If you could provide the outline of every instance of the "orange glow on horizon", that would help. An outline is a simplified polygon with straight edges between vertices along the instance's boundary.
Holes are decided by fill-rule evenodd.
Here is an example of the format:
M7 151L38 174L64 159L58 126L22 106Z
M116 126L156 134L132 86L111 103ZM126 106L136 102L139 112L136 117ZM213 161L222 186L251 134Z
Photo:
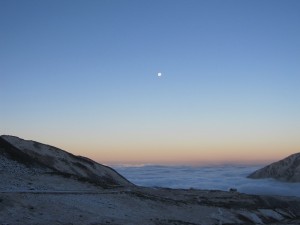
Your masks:
M109 139L101 138L97 137L96 135L82 138L71 136L62 136L40 137L31 138L23 137L25 139L33 139L39 142L52 145L76 155L84 156L103 164L185 164L192 165L229 163L244 164L252 163L255 164L264 164L273 162L281 159L300 151L300 141L296 138L288 134L284 137L279 138L269 137L254 137L240 138L226 136L222 138L219 137L215 139L211 138L201 139L195 136L189 137L188 136L179 138L171 137L149 139L131 139L123 137L123 139L116 137L114 142Z
M234 148L232 147L228 149L216 148L194 149L178 149L180 148L173 149L158 149L150 151L148 149L140 150L134 149L126 150L124 149L87 151L83 152L82 151L74 152L74 154L86 156L100 163L109 164L184 164L193 165L229 163L242 164L259 164L270 163L286 157L299 151L299 147L289 148L288 152L284 146L275 146L271 148L242 148Z

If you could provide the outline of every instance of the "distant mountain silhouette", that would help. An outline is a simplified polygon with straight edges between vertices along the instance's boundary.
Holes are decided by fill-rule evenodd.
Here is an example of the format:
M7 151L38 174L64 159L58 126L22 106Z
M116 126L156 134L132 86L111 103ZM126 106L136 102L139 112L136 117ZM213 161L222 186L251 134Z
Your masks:
M256 171L248 176L250 178L258 179L265 178L272 178L283 181L292 182L300 182L300 153L296 153L289 156L277 162L271 164L263 168Z
M0 138L0 157L5 157L7 166L8 165L7 160L11 160L16 161L20 164L24 165L29 168L50 173L67 177L71 176L79 180L90 182L102 187L129 186L133 185L127 180L111 168L97 163L90 159L83 157L74 155L52 146L32 141L24 140L14 136L2 135Z

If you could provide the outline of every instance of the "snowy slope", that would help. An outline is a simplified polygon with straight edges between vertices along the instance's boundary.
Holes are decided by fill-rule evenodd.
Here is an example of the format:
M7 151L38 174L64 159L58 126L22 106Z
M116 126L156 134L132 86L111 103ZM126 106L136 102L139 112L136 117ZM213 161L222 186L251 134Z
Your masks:
M51 169L53 171L66 176L68 175L72 175L82 179L96 183L102 187L117 186L131 186L132 184L112 169L108 167L95 162L89 159L80 156L76 156L55 147L43 144L33 141L24 140L14 136L2 135L4 136L0 136L1 151L5 151L7 155L10 154L13 159L18 159L22 162L30 166L34 165L39 167Z
M256 171L248 176L250 178L258 179L263 178L272 178L284 181L291 182L300 182L300 153L296 153L296 154L291 155L286 158L279 161L271 164L263 168Z

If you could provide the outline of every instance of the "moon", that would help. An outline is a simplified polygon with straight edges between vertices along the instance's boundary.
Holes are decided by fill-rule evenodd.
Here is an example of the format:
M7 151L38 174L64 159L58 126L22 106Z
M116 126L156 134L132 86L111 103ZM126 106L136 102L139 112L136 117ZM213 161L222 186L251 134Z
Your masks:
M162 76L162 73L160 72L158 72L157 76L160 77Z

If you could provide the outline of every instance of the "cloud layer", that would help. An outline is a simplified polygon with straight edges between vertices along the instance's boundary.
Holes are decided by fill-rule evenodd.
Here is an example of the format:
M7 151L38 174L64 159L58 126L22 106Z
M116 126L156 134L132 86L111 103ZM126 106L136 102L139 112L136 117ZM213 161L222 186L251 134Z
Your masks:
M150 165L148 166L131 167L129 166L114 166L115 169L121 174L136 185L151 187L159 186L159 187L182 188L188 189L189 188L205 189L224 190L229 190L229 188L236 188L240 192L251 194L284 195L287 196L300 196L300 183L292 183L280 182L273 179L265 179L255 180L246 178L249 174L262 167L258 166L239 166L241 165L209 166L194 167L184 166L158 166Z

